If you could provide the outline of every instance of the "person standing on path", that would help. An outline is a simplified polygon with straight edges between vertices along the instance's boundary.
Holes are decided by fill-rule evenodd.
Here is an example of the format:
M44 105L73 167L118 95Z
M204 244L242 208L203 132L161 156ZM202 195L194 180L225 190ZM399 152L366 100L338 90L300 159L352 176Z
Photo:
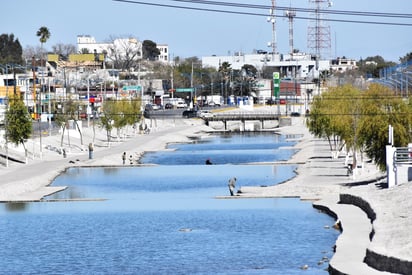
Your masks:
M123 152L122 158L123 164L124 166L126 162L126 152Z
M234 177L230 179L228 185L231 197L232 196L234 196L234 192L237 179L235 178L237 177Z

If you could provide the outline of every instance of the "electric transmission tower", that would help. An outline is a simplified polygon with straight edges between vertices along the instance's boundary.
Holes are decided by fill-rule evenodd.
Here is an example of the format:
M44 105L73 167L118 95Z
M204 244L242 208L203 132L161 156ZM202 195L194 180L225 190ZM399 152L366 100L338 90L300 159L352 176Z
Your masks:
M307 42L308 48L312 54L316 54L317 60L330 58L331 52L331 42L330 27L328 23L324 20L326 17L326 13L321 12L332 6L332 2L329 0L309 0L310 5L311 4L313 12L312 16L313 20L311 20L308 27L307 38Z

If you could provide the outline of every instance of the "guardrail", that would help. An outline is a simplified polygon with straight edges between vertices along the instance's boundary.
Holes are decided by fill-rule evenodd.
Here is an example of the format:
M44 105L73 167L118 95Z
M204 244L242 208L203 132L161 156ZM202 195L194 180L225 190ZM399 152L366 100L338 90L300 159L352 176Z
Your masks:
M395 164L403 164L412 165L412 148L406 147L397 147L395 152L394 153L394 160Z
M233 113L229 113L225 112L227 113L214 113L213 117L209 117L203 118L206 120L210 121L214 121L241 120L260 120L258 121L265 120L278 120L280 116L276 113L238 113L240 112Z

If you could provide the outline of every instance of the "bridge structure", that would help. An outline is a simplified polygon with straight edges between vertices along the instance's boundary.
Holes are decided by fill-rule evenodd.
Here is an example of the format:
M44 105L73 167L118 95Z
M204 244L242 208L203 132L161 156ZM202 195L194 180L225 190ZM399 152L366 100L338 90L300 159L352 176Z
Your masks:
M205 117L203 118L208 126L212 126L213 127L212 123L223 123L225 130L230 130L230 124L236 123L241 125L239 130L246 130L246 124L249 122L259 123L259 129L265 129L266 123L269 122L273 123L274 121L278 126L280 119L280 115L276 113L268 112L263 113L253 112L226 112L222 113L214 113L214 115L210 117Z

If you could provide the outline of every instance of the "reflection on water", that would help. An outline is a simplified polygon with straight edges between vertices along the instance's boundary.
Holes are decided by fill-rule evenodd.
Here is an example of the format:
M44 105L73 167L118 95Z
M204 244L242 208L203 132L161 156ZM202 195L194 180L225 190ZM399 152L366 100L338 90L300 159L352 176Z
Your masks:
M28 203L21 202L18 202L14 203L5 203L5 207L7 211L14 212L25 211L27 209L28 205Z
M242 134L230 133L223 134L222 136L213 136L188 144L173 144L169 145L169 149L175 149L176 151L161 152L163 153L151 152L145 154L142 160L145 163L152 163L166 165L203 165L206 159L210 159L215 164L221 165L226 164L242 164L264 162L271 162L288 160L296 151L289 148L295 144L292 138L287 139L283 136L270 133L262 133L260 134L247 132Z
M142 194L145 195L149 192L165 193L170 192L192 192L206 196L211 197L228 194L227 185L229 179L233 177L237 177L237 190L244 186L267 186L272 185L278 182L283 182L294 176L295 166L255 165L171 165L161 166L133 167L127 167L119 169L115 172L107 168L72 168L55 180L54 185L71 186L67 190L51 196L50 198L69 198L73 199L78 198L97 198L124 199Z

